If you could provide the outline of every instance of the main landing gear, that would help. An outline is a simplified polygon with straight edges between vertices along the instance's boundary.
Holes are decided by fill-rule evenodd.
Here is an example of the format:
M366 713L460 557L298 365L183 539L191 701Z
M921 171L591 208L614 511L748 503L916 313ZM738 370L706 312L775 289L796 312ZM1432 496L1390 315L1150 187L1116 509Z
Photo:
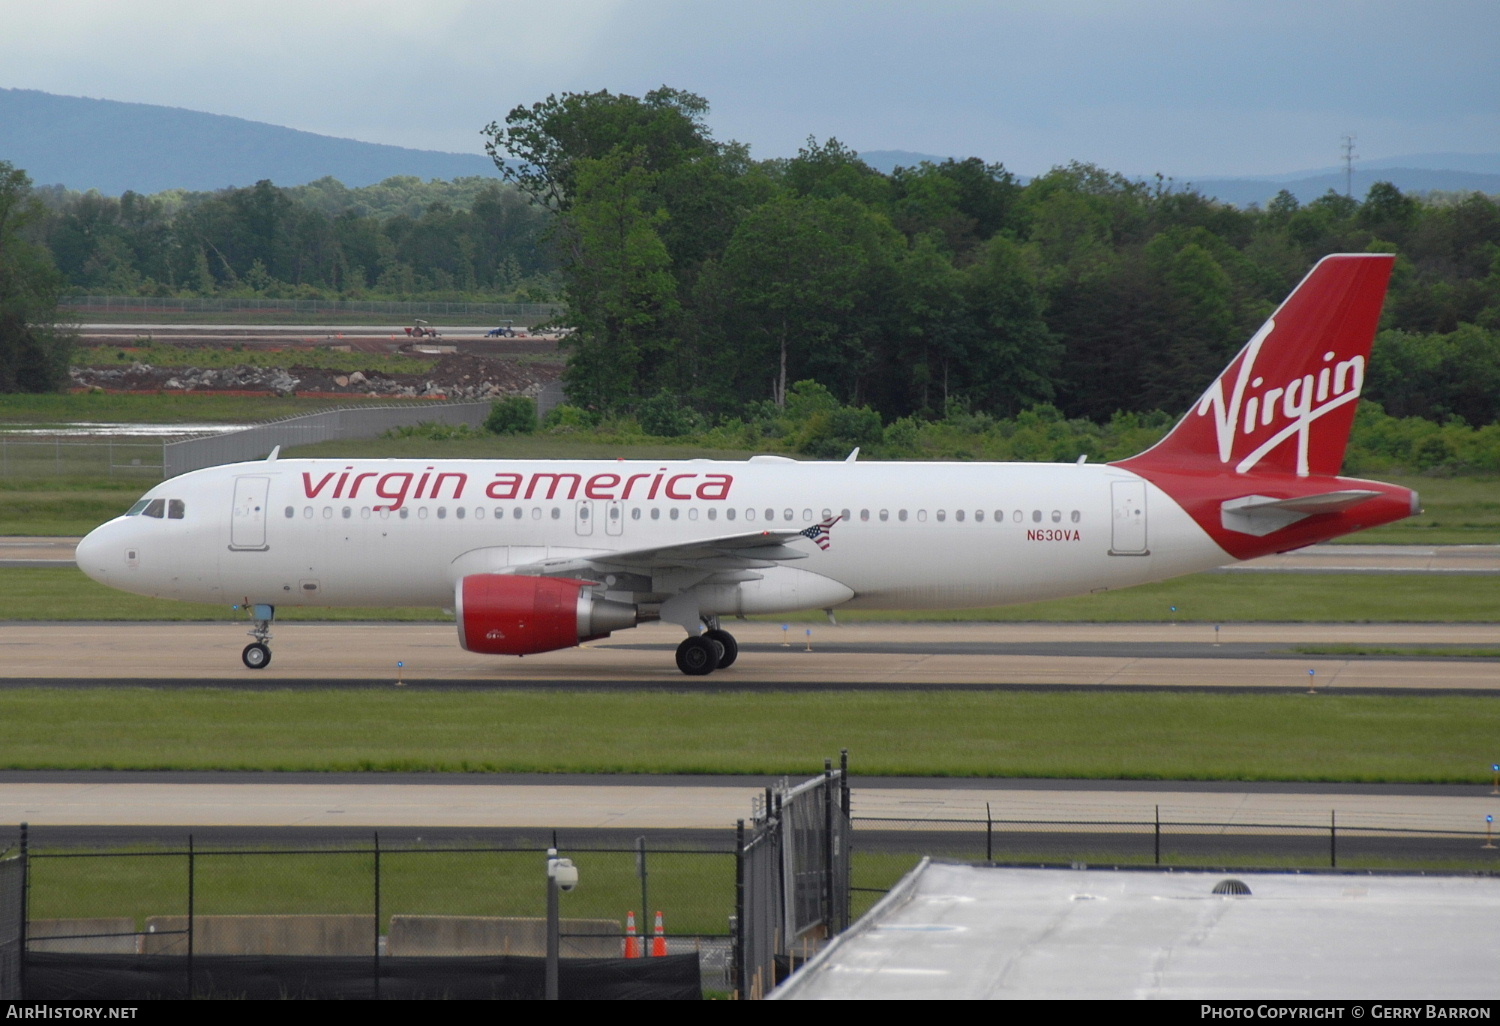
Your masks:
M271 661L271 651L267 643L271 638L270 626L274 618L274 606L263 604L256 604L251 607L255 626L247 633L256 640L251 644L246 646L242 653L242 661L248 669L264 669Z
M734 637L718 627L718 617L704 617L704 623L707 628L703 633L687 637L678 647L676 654L677 665L684 674L695 676L707 675L714 670L727 668L737 660L738 646Z

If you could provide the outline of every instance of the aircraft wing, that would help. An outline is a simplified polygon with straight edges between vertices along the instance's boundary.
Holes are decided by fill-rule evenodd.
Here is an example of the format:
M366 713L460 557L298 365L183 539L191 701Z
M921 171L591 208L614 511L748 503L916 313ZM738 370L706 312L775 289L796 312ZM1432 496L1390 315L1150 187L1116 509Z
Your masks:
M806 558L810 553L790 543L808 537L803 531L787 528L764 530L688 541L653 547L600 553L588 556L544 560L507 567L505 572L524 575L586 577L608 574L643 573L668 570L694 570L707 572L742 571L768 568L784 562Z

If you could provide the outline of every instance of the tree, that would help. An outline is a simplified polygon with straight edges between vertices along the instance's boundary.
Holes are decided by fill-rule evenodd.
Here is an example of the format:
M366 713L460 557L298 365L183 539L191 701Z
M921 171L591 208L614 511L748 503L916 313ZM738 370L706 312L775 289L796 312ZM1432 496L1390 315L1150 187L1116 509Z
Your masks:
M640 152L613 151L602 158L580 160L575 167L575 196L559 228L566 251L565 265L571 313L578 331L568 340L574 351L567 372L571 399L603 411L628 405L655 376L662 359L670 352L670 322L679 307L668 254L657 229L667 218L666 211L646 209L654 175L642 165Z
M29 176L9 163L0 160L0 392L44 392L58 389L67 379L72 336L57 325L57 300L63 280L52 265L49 253L33 237L44 212L41 204L32 194Z

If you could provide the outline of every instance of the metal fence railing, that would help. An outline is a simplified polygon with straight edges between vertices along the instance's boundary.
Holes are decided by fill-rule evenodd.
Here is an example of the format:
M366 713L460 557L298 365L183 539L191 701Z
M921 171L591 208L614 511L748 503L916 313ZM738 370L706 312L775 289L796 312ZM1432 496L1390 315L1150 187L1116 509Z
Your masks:
M206 312L271 312L321 314L328 313L348 314L368 313L401 320L438 315L475 316L486 320L513 319L528 323L550 321L566 313L566 305L550 303L505 303L422 301L386 301L264 298L260 297L217 297L195 298L71 295L60 298L59 304L64 310L90 314L109 313L153 313L172 314Z
M30 912L26 921L24 997L30 1000L126 999L147 994L184 997L413 997L540 996L546 941L546 848L490 846L390 846L374 834L366 844L278 849L207 847L188 841L181 847L106 852L67 850L30 852ZM561 849L579 867L579 887L561 899L562 996L699 996L703 990L726 992L734 885L734 851L647 845L643 838L632 848L573 847Z
M165 443L162 448L163 477L169 478L206 467L265 458L276 446L287 447L344 439L376 437L390 429L428 422L477 428L483 425L493 406L490 401L445 403L407 403L395 405L346 407L264 423L241 431Z
M25 942L25 910L26 864L25 855L12 851L0 856L0 1001L21 999L23 990L22 969Z
M105 438L88 441L17 439L0 436L0 477L15 478L64 476L143 478L159 478L163 476L163 442L119 441Z
M768 789L753 811L750 825L738 823L734 962L732 977L738 997L758 1000L771 990L800 960L849 925L851 865L848 763L847 750L837 771L827 760L824 775L794 787L786 784Z

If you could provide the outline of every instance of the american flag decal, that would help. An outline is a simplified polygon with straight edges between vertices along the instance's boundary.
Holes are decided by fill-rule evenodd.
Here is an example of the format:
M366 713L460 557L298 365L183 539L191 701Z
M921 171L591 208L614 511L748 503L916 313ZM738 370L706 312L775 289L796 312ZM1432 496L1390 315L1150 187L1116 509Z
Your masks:
M822 551L828 550L831 540L831 528L840 520L844 518L841 514L832 517L814 526L803 530L799 533L816 543Z

